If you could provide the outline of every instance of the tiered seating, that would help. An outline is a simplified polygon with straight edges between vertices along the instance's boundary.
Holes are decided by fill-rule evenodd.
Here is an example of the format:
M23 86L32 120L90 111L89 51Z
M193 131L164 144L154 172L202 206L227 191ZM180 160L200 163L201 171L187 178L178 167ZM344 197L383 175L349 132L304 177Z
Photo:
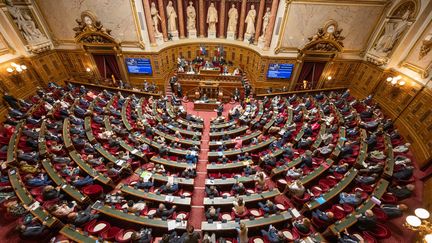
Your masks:
M362 232L361 221L371 210L379 220L389 220L384 210L377 205L378 201L394 205L407 197L397 191L413 182L411 155L391 122L384 120L384 116L370 107L376 108L369 98L358 102L348 92L271 98L235 105L227 117L217 117L206 127L203 119L187 113L178 101L121 93L70 86L64 88L51 84L45 92L41 91L19 110L10 113L0 134L2 175L0 183L16 197L7 197L21 203L35 219L32 224L40 224L44 237L57 232L77 242L94 242L98 240L128 242L143 228L152 228L152 237L159 237L175 228L181 233L191 221L192 206L203 206L206 214L200 226L203 233L215 233L217 237L235 238L240 221L247 227L251 242L269 242L265 233L271 224L289 240L304 238L333 241L348 229L352 232ZM378 223L375 228L368 228L360 235L369 240L388 238L391 234L384 224ZM206 178L197 175L196 170L202 148L208 147L205 138L209 137L206 169ZM206 194L201 205L193 201L197 184L205 185ZM329 216L328 220L321 219L324 214Z

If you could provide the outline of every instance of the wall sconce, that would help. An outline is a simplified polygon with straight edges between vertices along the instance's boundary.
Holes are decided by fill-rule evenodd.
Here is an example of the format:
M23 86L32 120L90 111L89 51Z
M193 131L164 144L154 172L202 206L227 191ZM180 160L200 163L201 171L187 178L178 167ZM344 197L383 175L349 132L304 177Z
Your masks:
M408 229L417 232L419 232L420 236L423 238L423 242L430 243L432 243L432 225L428 220L430 216L430 214L426 209L420 208L418 208L414 211L415 215L410 215L406 217L406 221L403 225Z
M407 83L403 80L402 81L402 76L398 75L400 76L393 77L389 77L385 80L388 82L393 86L398 86L396 85L403 86Z
M327 78L328 80L332 80L332 76L328 76Z
M12 61L10 68L9 66L6 70L9 74L14 75L15 75L25 72L27 70L27 66L25 65L20 65L13 62Z

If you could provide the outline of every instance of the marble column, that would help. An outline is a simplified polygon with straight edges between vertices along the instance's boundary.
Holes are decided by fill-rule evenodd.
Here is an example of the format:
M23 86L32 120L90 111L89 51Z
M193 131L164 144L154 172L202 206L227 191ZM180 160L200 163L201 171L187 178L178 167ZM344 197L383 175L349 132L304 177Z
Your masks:
M221 0L220 3L219 18L220 16L219 23L219 38L225 38L225 17L226 19L225 12L226 0Z
M261 33L262 29L263 22L263 18L265 6L265 0L260 0L259 10L258 15L258 19L256 27L255 35L254 40L254 44L257 45L258 43L258 39Z
M242 0L241 11L240 18L240 22L238 34L238 40L242 41L243 39L245 23L246 14L246 10L247 4L246 6L247 0Z
M161 18L162 33L163 35L164 41L168 41L167 23L165 11L166 11L165 7L163 3L163 0L158 0L159 14Z
M205 28L206 22L204 17L205 13L205 11L204 7L205 1L203 0L199 0L199 37L204 38Z
M156 42L154 30L152 18L151 19L150 2L147 0L142 0L143 5L144 9L148 33L151 46L156 46Z
M178 14L179 28L179 33L181 39L185 38L185 32L184 19L183 2L182 0L177 0L177 5L178 11L177 9Z
M279 3L279 0L273 0L272 3L269 22L265 35L265 39L264 50L268 50L270 48L273 32L274 27L276 19L277 12Z

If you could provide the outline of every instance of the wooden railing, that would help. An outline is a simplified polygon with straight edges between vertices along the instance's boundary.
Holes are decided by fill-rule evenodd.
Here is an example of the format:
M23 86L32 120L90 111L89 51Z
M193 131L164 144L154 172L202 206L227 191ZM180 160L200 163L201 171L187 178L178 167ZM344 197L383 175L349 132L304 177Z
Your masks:
M268 93L256 94L256 97L260 98L265 96L269 97L276 96L286 96L294 94L301 94L325 92L334 91L340 91L348 89L345 87L337 87L335 88L326 88L322 89L306 90L296 91L278 92Z
M141 97L142 96L153 96L157 98L161 96L161 94L157 93L144 92L140 91L135 91L131 89L125 89L107 86L87 83L75 81L66 81L74 85L79 86L83 85L83 86L87 87L91 87L92 89L99 90L107 90L117 92L121 92L130 95L130 94L134 94Z

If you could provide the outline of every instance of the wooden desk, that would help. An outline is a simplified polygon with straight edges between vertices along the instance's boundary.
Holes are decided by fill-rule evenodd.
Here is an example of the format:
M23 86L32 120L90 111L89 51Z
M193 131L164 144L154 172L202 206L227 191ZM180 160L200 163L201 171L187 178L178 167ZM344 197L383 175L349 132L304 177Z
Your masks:
M126 112L127 114L127 108L129 104L130 99L128 97L125 102L123 104L121 111L121 117L124 125L128 131L131 131L133 128L129 121L128 120Z
M379 200L386 191L389 184L388 180L382 179L377 183L377 184L371 196L364 202L358 207L355 210L355 211L343 218L343 219L336 222L332 225L331 224L327 230L328 231L335 235L345 230L347 228L355 224L357 221L356 215L360 215L364 213L366 210L371 209L376 205L371 199L372 196L376 197Z
M95 144L97 141L93 133L91 126L91 116L86 116L84 122L84 127L86 135L88 139L91 144ZM66 119L65 120L66 122Z
M247 166L248 165L253 165L253 161L251 160L245 160L247 161L242 161L222 164L210 163L212 164L207 164L207 169L208 171L212 171L217 170L215 171L225 170L229 170L240 169Z
M215 102L211 102L209 101L208 103L194 102L194 109L198 111L213 111L218 108L219 104Z
M243 199L245 203L249 203L254 202L261 201L276 197L276 196L280 195L280 191L276 188L270 191L266 191L261 193L255 193L248 196L247 195L243 195L241 196ZM226 198L220 197L216 197L212 198L206 197L204 199L204 203L202 203L206 206L219 205L232 205L232 204L235 199L236 198L232 196Z
M83 160L77 151L72 151L68 153L70 154L69 155L80 168L96 180L102 183L102 184L114 187L113 183L111 179L107 177L103 174L97 171Z
M134 187L126 185L124 185L124 184L120 186L120 190L125 193L129 195L132 195L146 200L155 201L153 202L168 203L177 205L190 206L191 204L191 198L189 197L182 198L178 196L172 196L174 201L170 202L166 200L169 195L163 194L158 194L150 192L145 192L144 190L140 189L135 189Z
M46 121L44 120L41 125L38 138L38 145L39 155L40 153L41 157L45 157L45 156L47 153L47 147L45 138L46 128Z
M291 161L287 164L285 164L283 165L272 169L271 176L272 177L276 175L281 174L288 171L289 169L294 167L300 164L302 160L301 157L299 157Z
M200 74L205 75L219 75L221 73L221 69L219 67L215 67L215 68L208 69L202 68L200 68Z
M235 141L234 139L229 139L231 140L212 141L209 142L209 147L212 149L218 147L223 144L223 145L230 146L234 146L236 142ZM240 138L242 141L242 143L246 142L254 138L254 137L258 137L263 132L259 131L256 131L248 135L240 137Z
M181 162L169 160L157 156L153 156L151 159L151 162L157 163L166 166L177 168L181 170L183 170L189 167L191 165L189 165L185 162Z
M168 229L168 222L158 218L151 219L145 216L138 216L134 214L124 212L105 205L102 206L98 207L97 206L93 206L94 209L101 213L111 217L114 218L125 221L140 225L144 225L149 227L162 228ZM184 222L184 224L177 226L176 229L186 230L186 222Z
M395 164L395 160L394 155L393 148L390 136L387 133L384 138L387 155L387 157L384 169L384 177L389 180L392 178Z
M205 185L208 186L214 185L215 186L219 186L230 185L237 183L237 182L245 184L254 182L254 175L251 175L246 177L242 176L241 176L237 178L216 179L206 179L205 181Z
M188 186L194 186L194 179L193 179L178 177L175 176L174 179L175 182L181 185ZM164 182L162 183L167 183L168 181L168 176L163 175L158 173L152 173L152 178L153 178L157 181ZM143 169L139 168L134 172L139 176L141 176L141 175L144 171Z
M7 152L7 163L10 163L15 161L16 156L16 151L18 144L20 136L22 129L23 123L22 121L17 124L17 125L14 132L10 138L8 145Z
M276 140L276 138L275 137L271 137L265 141L257 144L241 148L242 149L228 150L221 152L208 152L208 156L210 160L214 160L221 156L225 155L227 157L233 157L239 155L237 154L242 154L248 152L250 153L251 152L264 149L272 143L272 142Z
M84 235L84 232L80 230L76 229L73 229L70 225L66 225L58 232L69 239L73 240L74 242L83 243L96 243L100 241L96 238L96 237L88 235Z
M275 224L289 220L293 218L290 210L276 214L272 214L267 217L263 217L255 218L254 220L246 219L240 221L245 224L247 228L254 228L267 226L271 224ZM239 223L233 221L229 221L223 224L221 221L210 223L203 221L201 227L202 231L232 231L239 227Z
M246 126L242 126L235 129L226 131L218 132L211 132L209 135L211 140L214 140L216 136L217 137L220 137L224 135L227 135L231 137L234 137L242 133L246 132L246 130L250 127Z
M343 179L340 181L333 187L327 192L321 195L320 197L324 198L325 202L323 203L326 203L345 189L354 179L357 175L358 171L354 168L351 168L345 175ZM303 206L308 210L313 210L320 206L321 205L316 199L304 204L306 205Z

